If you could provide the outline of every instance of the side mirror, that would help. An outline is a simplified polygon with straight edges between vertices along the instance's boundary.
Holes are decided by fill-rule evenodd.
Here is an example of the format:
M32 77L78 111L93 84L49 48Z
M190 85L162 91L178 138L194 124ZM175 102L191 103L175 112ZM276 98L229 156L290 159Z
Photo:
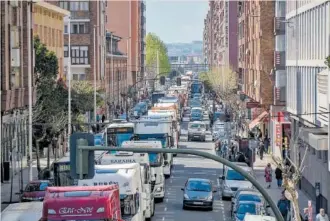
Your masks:
M217 191L218 190L213 190L213 193L216 193Z
M184 188L181 188L182 191L184 191Z
M221 176L221 177L218 178L224 180L225 180L225 176Z
M270 207L269 203L266 207L266 208L270 208Z

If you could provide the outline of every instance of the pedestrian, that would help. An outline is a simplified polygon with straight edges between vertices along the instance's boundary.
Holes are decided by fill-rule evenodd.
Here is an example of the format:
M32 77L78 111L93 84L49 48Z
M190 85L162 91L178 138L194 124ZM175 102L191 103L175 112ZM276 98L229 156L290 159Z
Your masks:
M308 208L304 208L303 213L303 220L301 221L309 221L309 215Z
M98 113L96 117L96 122L99 122L100 121L100 117Z
M265 150L264 149L264 145L262 141L260 141L259 150L260 160L263 160L263 155Z
M316 221L329 221L329 218L327 214L326 214L324 209L322 208L321 207L319 214L317 214L316 219Z
M106 118L104 114L102 116L102 123L104 123Z
M282 182L283 178L282 174L282 170L280 169L281 165L280 163L279 165L275 170L275 177L277 181L277 184L279 188L282 186Z
M277 206L281 213L285 221L287 220L287 216L289 211L290 211L290 203L288 199L286 198L284 194L282 194L282 196L280 200L278 201Z
M272 180L272 168L270 163L269 162L265 168L265 175L264 175L266 183L268 184L267 187L268 188L272 187L271 186Z
M267 155L269 152L269 139L267 135L265 135L265 137L263 141L264 146L264 150Z

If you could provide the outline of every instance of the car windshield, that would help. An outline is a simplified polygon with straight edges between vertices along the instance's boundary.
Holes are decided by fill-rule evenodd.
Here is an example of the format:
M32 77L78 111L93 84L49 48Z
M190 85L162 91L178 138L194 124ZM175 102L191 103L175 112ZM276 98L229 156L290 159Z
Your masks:
M241 181L246 180L245 177L238 172L234 170L229 170L227 171L226 180L236 180Z
M210 182L204 181L189 181L187 185L187 190L190 191L198 191L207 192L211 192L211 186Z
M52 186L47 182L42 182L38 183L31 183L26 186L25 192L32 192L41 191L45 191L48 186Z
M257 202L261 202L261 197L257 195L249 194L241 194L240 196L239 194L238 201L250 201Z
M205 125L204 124L192 124L191 123L190 128L194 129L203 128L201 129L205 128Z
M252 204L240 204L237 211L238 214L244 214L249 213L253 215L257 214L256 213L256 205L251 203Z

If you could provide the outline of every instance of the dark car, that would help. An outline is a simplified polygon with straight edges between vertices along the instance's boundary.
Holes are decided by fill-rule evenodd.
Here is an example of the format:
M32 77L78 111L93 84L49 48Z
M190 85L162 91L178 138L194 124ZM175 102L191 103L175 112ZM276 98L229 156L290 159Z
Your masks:
M263 206L261 203L250 201L242 201L238 203L234 209L233 214L233 220L236 221L243 221L246 214L257 215L265 215L265 211Z
M190 208L205 208L209 210L213 210L213 198L214 200L213 193L217 191L213 189L213 186L211 181L207 179L193 178L191 178L187 180L187 181L184 188L180 189L184 192L183 199L183 209Z
M52 186L51 182L47 180L35 180L37 181L32 181L27 184L21 196L21 202L22 202L43 201L45 194L46 189L48 186Z

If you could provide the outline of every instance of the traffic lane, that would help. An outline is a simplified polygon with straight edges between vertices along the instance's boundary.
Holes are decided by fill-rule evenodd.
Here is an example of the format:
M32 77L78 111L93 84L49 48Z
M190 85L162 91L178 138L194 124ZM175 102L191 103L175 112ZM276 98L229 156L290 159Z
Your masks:
M230 221L230 201L222 201L220 195L218 183L218 178L222 173L222 167L220 163L200 157L191 155L181 155L174 159L174 164L171 178L166 180L165 191L165 197L164 202L156 205L156 210L154 220L158 221L162 220L173 221L190 219L188 221L214 221L219 220ZM199 210L183 210L182 208L183 194L181 188L183 188L187 179L192 177L210 179L218 191L215 195L213 207L213 211ZM211 153L213 152L211 143L205 144L200 148ZM191 146L199 149L200 144L193 142L188 142L179 144Z

